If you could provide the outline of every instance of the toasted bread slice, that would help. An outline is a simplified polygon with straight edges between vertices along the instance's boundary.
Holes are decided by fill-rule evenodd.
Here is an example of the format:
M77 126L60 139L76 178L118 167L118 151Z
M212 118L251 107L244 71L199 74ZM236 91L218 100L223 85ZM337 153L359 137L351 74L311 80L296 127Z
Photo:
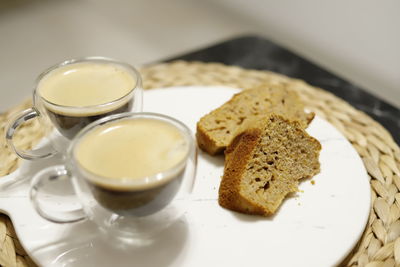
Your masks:
M196 138L200 148L212 155L220 153L226 148L235 136L245 129L255 121L269 113L273 113L284 116L291 120L298 120L302 128L306 128L314 117L314 113L305 113L303 105L295 91L287 89L285 85L270 85L264 84L254 88L245 90L235 95L227 102L220 107L203 116L197 124Z
M261 120L252 127L247 129L234 139L225 152L225 164L224 173L219 190L219 204L225 208L243 213L267 216L275 213L285 197L290 193L298 191L298 184L300 179L312 177L320 172L319 155L322 146L317 140L307 134L300 123L296 121L290 121L276 114L271 114Z

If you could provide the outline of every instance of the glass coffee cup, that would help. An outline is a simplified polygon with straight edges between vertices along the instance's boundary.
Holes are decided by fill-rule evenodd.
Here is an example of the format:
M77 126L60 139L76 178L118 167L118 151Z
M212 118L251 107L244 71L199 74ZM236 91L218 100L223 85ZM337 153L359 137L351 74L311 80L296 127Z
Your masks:
M59 223L74 222L87 218L95 223L101 231L112 236L125 241L135 240L139 238L146 238L159 231L166 228L182 216L184 212L194 184L196 165L196 148L191 131L182 123L170 117L154 113L124 113L106 117L87 126L74 138L69 146L64 165L60 165L47 168L36 174L32 181L30 196L33 204L39 215L48 220ZM72 182L75 193L82 207L71 211L49 210L46 206L46 194L45 189L50 184L63 179Z
M20 158L29 159L45 158L65 149L69 143L80 130L90 123L101 118L109 115L131 111L140 112L142 108L142 85L140 73L133 67L125 63L102 57L85 57L87 58L68 60L54 66L45 71L38 77L33 94L33 107L23 111L11 120L6 130L6 139L8 144ZM47 147L26 151L20 149L13 143L13 137L17 128L26 121L37 117L39 118L41 126L45 129L51 129L48 135L51 145Z

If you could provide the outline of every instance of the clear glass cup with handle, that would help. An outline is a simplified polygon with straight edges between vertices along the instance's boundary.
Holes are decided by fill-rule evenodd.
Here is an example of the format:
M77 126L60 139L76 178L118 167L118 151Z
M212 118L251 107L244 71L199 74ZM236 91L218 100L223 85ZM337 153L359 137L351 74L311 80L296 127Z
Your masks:
M37 79L33 94L33 107L23 111L15 116L9 123L5 130L7 143L19 157L29 160L48 157L64 150L77 133L87 125L92 122L108 115L131 111L140 112L142 108L142 83L140 74L135 68L128 64L104 57L88 57L84 58L68 60L53 66L42 73ZM48 129L47 136L50 142L47 146L26 151L18 148L14 139L17 128L33 118L39 118L39 122L43 129Z
M175 119L164 115L153 113L124 113L106 117L88 125L74 138L69 146L64 165L60 165L49 167L36 174L32 181L30 195L32 203L39 215L48 220L58 223L74 222L84 219L92 220L104 234L123 241L123 244L140 239L146 239L169 226L184 214L194 185L197 160L197 154L193 135L186 125ZM76 197L82 207L73 210L65 211L48 209L45 188L61 179L72 182Z

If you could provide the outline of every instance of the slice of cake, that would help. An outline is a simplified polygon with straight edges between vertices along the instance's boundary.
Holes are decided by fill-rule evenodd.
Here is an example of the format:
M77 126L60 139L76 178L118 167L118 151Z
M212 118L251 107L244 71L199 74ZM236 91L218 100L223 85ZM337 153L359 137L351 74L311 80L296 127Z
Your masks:
M248 214L269 215L274 214L288 193L297 192L299 180L305 178L309 178L320 172L319 157L321 146L317 140L307 134L300 123L296 121L290 121L276 114L270 114L235 138L225 151L225 164L224 173L219 190L219 204L228 209Z
M314 113L305 113L303 105L295 91L289 89L284 85L271 85L263 84L255 88L245 90L235 95L226 103L201 118L197 125L197 130L196 135L198 144L200 148L212 155L222 152L227 147L234 137L246 128L253 121L265 116L269 113L273 113L284 116L291 120L298 120L302 128L306 128L314 117Z

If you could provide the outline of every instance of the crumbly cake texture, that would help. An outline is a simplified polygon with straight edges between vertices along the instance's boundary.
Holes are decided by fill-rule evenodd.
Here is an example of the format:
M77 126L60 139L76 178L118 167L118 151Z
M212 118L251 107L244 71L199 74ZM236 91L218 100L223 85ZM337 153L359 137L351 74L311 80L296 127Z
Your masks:
M314 117L314 113L304 113L304 106L296 92L284 85L277 84L277 85L262 84L257 87L244 90L236 94L226 103L201 118L197 124L196 138L199 146L201 149L212 155L220 153L229 145L235 136L252 124L252 121L257 120L261 117L263 117L269 113L273 113L284 116L291 120L298 120L303 129L307 127Z
M224 173L219 190L219 204L225 208L243 213L267 216L275 213L287 195L297 191L299 180L312 177L320 172L319 155L322 146L316 139L308 135L298 121L291 121L273 113L258 122L252 127L247 129L235 138L225 151L225 164Z

